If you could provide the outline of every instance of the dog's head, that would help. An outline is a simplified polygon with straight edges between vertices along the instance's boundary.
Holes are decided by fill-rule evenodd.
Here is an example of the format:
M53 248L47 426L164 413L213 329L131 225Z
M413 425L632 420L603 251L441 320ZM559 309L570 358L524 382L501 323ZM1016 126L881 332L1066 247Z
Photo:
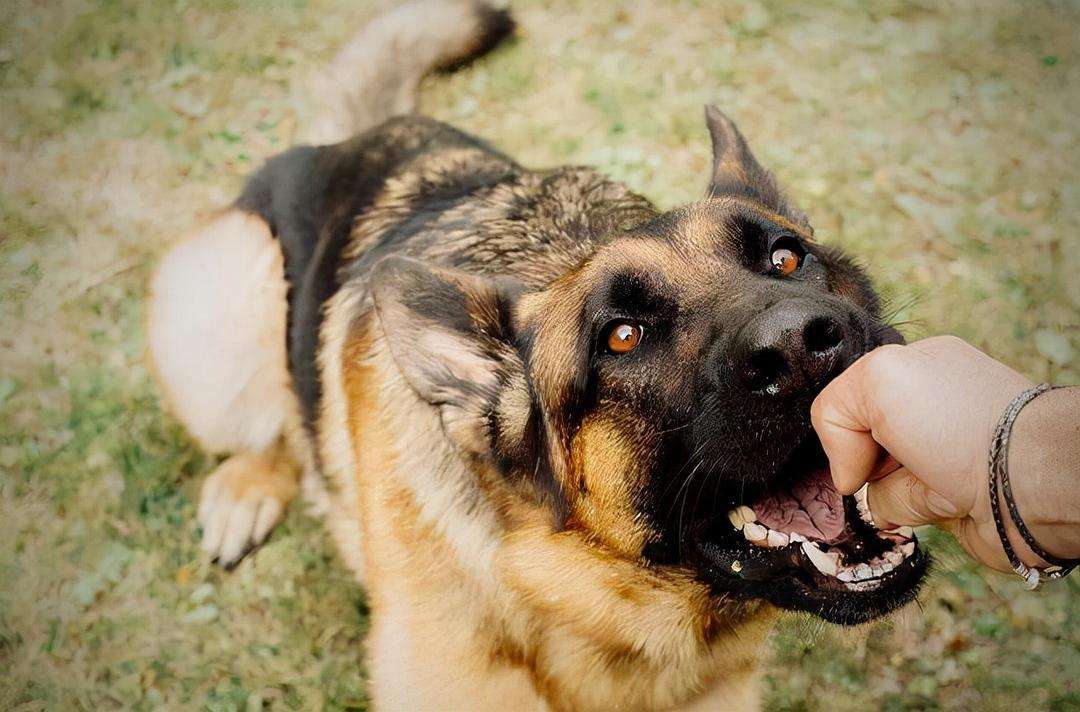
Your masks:
M825 384L865 352L900 337L880 319L878 299L863 272L839 252L815 242L807 218L784 197L771 175L758 164L734 124L712 107L706 113L715 155L708 199L669 212L605 242L587 259L541 291L397 258L383 262L374 279L376 303L393 355L407 380L422 398L441 409L445 430L475 467L490 468L549 511L559 527L624 560L652 570L687 571L720 599L764 599L782 607L809 611L831 621L853 624L880 615L911 599L928 562L910 533L881 533L862 520L856 501L833 490L823 454L809 423L810 403Z

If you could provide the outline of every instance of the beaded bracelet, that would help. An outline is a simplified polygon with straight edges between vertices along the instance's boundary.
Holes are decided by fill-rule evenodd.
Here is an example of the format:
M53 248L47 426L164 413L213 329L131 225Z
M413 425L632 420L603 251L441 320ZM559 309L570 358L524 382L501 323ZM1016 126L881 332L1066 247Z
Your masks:
M1042 579L1058 579L1067 575L1080 563L1080 559L1066 559L1049 554L1036 540L1022 519L1015 502L1008 474L1008 460L1009 442L1013 424L1022 409L1036 397L1052 388L1051 384L1043 383L1021 393L1007 406L998 423L991 443L989 455L989 490L992 512L997 532L1006 555L1014 571L1027 582L1028 588L1033 590L1038 587ZM1031 550L1052 565L1042 570L1023 564L1008 539L1002 516L999 494L999 481L1010 516L1020 535Z

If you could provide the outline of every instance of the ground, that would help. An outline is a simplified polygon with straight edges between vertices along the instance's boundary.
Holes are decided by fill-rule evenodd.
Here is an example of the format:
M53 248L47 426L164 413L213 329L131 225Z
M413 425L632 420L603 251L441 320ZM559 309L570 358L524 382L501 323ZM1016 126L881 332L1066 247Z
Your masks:
M168 243L230 201L248 172L288 143L308 104L296 88L376 8L346 0L7 1L0 12L0 709L236 708L366 708L362 644L368 619L363 590L350 580L317 523L296 507L265 547L227 574L201 558L193 505L201 478L212 466L161 408L143 357L143 297L152 262ZM550 2L513 3L521 28L515 41L455 75L429 78L422 91L423 111L479 134L531 167L580 162L597 166L668 207L702 195L709 159L701 106L712 100L737 119L759 155L813 217L820 240L848 247L869 268L908 337L956 333L1038 380L1080 383L1080 120L1080 6L1054 2L750 2ZM1075 578L1028 594L1011 578L979 571L946 536L923 531L939 563L918 604L892 621L846 631L796 617L781 624L766 655L768 709L1080 709L1080 583Z

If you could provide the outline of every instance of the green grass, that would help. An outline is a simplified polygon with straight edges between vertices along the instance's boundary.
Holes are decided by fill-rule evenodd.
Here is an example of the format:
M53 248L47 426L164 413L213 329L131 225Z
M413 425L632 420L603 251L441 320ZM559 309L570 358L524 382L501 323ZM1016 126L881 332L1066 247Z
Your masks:
M163 412L142 358L142 297L152 261L168 242L232 199L246 172L288 144L307 104L292 89L374 10L345 0L251 2L123 0L43 3L15 0L0 6L0 708L366 708L362 643L368 622L363 592L347 575L318 524L296 508L263 549L227 575L200 557L193 506L201 476L213 466ZM811 215L822 240L847 247L868 266L909 337L954 332L1039 380L1080 383L1080 54L1080 11L1067 4L954 3L764 2L605 3L555 0L514 3L522 29L517 40L463 71L424 83L423 110L486 137L530 166L592 163L668 207L702 194L709 158L700 105L714 100L737 119L758 153ZM774 637L766 670L769 709L1080 709L1080 584L1067 580L1030 595L1011 579L978 571L946 536L925 532L939 564L919 604L892 621L843 631L801 617L785 620Z

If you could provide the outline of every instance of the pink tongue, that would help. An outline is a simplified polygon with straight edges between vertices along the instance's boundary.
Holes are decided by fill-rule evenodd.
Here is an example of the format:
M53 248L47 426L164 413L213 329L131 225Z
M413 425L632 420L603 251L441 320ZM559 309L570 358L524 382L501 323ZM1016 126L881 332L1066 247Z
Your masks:
M808 539L830 543L838 539L844 530L844 513L841 495L834 489L828 467L813 473L795 485L790 492L770 493L753 505L757 520L769 528L786 533L797 533Z

